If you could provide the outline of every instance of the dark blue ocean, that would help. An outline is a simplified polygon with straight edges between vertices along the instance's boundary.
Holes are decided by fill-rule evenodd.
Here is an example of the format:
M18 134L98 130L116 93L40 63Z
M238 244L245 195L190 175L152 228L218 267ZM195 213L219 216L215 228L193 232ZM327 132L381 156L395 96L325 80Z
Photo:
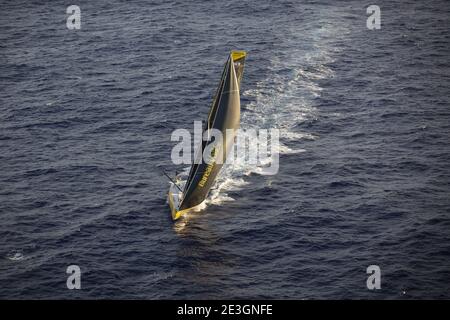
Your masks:
M200 1L62 1L1 1L0 13L0 298L95 299L99 298L152 299L282 298L297 299L399 299L450 298L450 3L446 1L372 1ZM174 224L165 198L170 184L161 172L187 169L171 162L171 131L181 128L193 130L193 122L205 119L229 51L235 49L248 51L242 87L242 128L277 128L281 130L280 167L277 175L262 174L258 166L224 171L206 208ZM366 28L366 8L372 3L381 7L381 30ZM81 30L68 30L66 8L73 3L81 8ZM81 290L68 290L66 268L73 263L81 268ZM378 265L381 270L381 290L367 290L368 265Z

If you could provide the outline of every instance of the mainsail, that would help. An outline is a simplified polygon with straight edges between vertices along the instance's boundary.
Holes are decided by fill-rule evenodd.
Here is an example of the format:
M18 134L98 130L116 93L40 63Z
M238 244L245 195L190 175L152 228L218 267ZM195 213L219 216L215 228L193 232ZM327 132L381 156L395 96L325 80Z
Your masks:
M224 163L229 152L233 146L235 136L240 124L240 97L239 90L244 68L246 53L243 51L232 51L225 65L219 85L215 95L213 101L206 123L206 127L203 129L207 136L206 141L202 141L201 147L198 148L198 153L195 157L195 162L192 166L181 197L181 201L177 211L183 211L201 204L206 198L214 182ZM215 141L209 133L211 129L219 130L222 134L223 140ZM205 150L209 151L212 161L205 162Z

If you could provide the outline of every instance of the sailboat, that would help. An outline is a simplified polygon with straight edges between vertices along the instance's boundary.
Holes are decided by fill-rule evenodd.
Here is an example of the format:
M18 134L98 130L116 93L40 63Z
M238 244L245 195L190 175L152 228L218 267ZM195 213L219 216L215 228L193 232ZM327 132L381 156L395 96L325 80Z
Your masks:
M196 161L192 164L187 179L184 181L179 180L171 182L168 194L168 202L170 207L173 220L177 220L185 214L199 207L205 200L227 158L229 152L233 147L236 134L240 124L240 85L244 69L246 55L246 51L232 51L229 56L225 64L222 74L221 79L212 103L205 126L202 130L204 134L202 140L195 157ZM213 129L219 130L223 136L222 141L217 141L208 134ZM210 161L203 161L205 156L209 156Z

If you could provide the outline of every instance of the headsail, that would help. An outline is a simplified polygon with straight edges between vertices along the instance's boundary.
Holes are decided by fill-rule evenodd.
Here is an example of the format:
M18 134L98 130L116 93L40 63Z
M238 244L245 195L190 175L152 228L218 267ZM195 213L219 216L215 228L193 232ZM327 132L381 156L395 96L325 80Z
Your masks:
M197 161L202 157L201 163L194 163L191 168L189 176L186 182L182 200L179 209L181 211L198 205L205 200L234 142L236 131L239 127L240 123L240 97L239 90L244 68L244 64L246 55L245 51L232 51L225 65L220 82L209 113L205 130L216 129L222 133L223 137L223 141L214 141L211 136L208 141L202 141L202 146L198 150L199 153L195 157ZM212 162L206 163L203 156L205 149L211 149ZM233 129L231 134L226 134L227 129Z

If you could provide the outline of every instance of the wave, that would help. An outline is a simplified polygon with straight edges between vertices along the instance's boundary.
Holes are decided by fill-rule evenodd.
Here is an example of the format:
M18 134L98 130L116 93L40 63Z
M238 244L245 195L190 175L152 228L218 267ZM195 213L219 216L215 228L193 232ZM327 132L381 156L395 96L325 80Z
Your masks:
M6 258L11 261L21 261L25 259L25 257L22 252L14 251L16 252L12 252L7 255Z

